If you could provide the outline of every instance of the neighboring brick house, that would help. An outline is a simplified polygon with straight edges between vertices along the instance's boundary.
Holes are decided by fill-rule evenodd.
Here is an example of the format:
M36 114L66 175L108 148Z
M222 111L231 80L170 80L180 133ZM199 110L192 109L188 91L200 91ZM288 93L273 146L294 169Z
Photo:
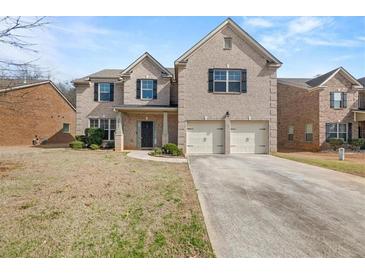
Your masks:
M232 19L227 19L174 62L176 68L165 68L147 52L125 69L107 69L73 81L76 88L77 100L77 134L83 134L86 127L103 127L105 141L115 141L115 150L150 148L170 142L178 144L187 154L199 153L269 153L277 150L277 86L276 71L282 63L272 55L242 29Z
M32 140L37 136L42 143L55 144L66 144L74 139L75 131L76 110L57 87L50 81L39 81L28 83L16 83L12 80L0 80L0 109L1 124L0 137L0 146L25 145L32 145Z
M349 73L344 68L340 67L313 79L299 78L278 78L278 149L310 150L315 151L327 148L329 139L334 138L339 138L347 142L352 139L357 138L365 138L365 93L361 84Z

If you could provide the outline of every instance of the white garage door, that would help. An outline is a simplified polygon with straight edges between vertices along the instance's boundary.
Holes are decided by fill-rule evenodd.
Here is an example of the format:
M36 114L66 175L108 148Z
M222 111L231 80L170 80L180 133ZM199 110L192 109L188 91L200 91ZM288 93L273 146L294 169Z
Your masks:
M268 145L269 147L268 138L268 122L264 121L231 121L231 141L230 139L231 146L231 153L268 153Z
M187 154L206 153L224 153L224 121L188 121L187 128Z

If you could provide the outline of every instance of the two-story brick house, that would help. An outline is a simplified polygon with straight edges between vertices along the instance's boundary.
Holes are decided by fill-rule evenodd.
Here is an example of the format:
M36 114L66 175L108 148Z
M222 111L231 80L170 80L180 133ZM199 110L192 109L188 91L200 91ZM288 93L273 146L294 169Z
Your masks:
M277 150L277 86L276 71L282 63L272 55L242 29L232 19L227 19L175 61L175 68L165 68L147 52L125 69L104 70L74 81L77 94L77 134L83 134L86 127L102 127L105 133L104 140L115 140L115 150L150 148L163 145L168 142L177 143L187 154L200 153L269 153Z
M278 145L279 149L313 150L320 150L328 147L328 143L331 138L342 139L346 142L355 138L365 138L365 92L361 83L357 80L348 72L344 68L340 67L313 79L303 78L278 78Z

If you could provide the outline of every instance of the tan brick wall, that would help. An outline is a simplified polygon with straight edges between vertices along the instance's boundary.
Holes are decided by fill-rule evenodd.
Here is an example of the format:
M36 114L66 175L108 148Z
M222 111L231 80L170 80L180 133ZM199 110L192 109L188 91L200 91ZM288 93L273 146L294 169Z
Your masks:
M340 73L338 73L324 85L327 87L320 91L320 95L319 97L320 103L319 124L320 122L319 135L320 143L321 147L326 148L325 138L325 123L353 123L352 127L353 131L352 134L353 138L357 138L358 134L358 124L354 120L354 115L351 109L358 109L358 91L352 89L351 84L348 80L343 77ZM336 109L330 108L330 92L337 92L335 91L343 92L347 92L347 108L341 109Z
M278 149L281 150L286 149L309 150L318 150L319 142L319 95L318 91L310 92L304 89L299 88L278 83ZM313 142L309 143L305 141L305 124L309 124L313 124ZM294 141L288 141L288 126L294 126Z
M154 121L154 127L156 131L155 135L156 137L156 146L161 148L162 144L162 137L163 117L163 113L156 114L154 113L147 113L143 114L139 113L123 113L123 121L124 143L124 149L140 149L137 145L137 126L139 121ZM168 113L168 122L169 142L177 143L177 115Z
M266 60L258 54L256 50L246 43L228 26L215 35L191 55L185 67L178 67L178 80L179 94L178 98L179 106L179 146L185 149L186 121L191 120L203 120L206 115L208 120L224 120L226 111L229 111L232 120L248 120L250 115L252 120L266 120L270 122L270 151L276 151L276 126L277 116L276 105L277 88L276 73L276 69L268 68ZM208 69L213 68L228 68L247 69L247 93L239 94L222 94L208 93ZM231 50L223 50L224 37L232 37L233 46Z
M116 114L113 110L113 106L123 104L123 85L120 83L115 84L114 91L114 102L98 102L94 101L94 81L86 85L76 85L76 98L77 120L77 124L76 135L83 135L86 128L89 127L89 118L115 118ZM115 82L116 80L105 79L101 79L96 82Z
M280 84L278 84L278 145L279 149L314 150L324 149L328 147L325 141L325 123L352 123L352 134L353 138L358 138L358 123L354 121L352 110L357 108L358 100L358 92L351 88L351 84L342 76L338 73L335 77L328 81L325 85L326 87L320 90L310 92L296 87ZM330 92L347 92L347 108L343 109L336 109L330 108ZM313 123L314 142L310 144L305 142L305 123ZM290 125L294 126L294 142L289 142L287 137L288 129Z
M19 145L31 145L36 134L41 140L48 139L50 143L56 144L59 143L67 143L73 140L75 132L76 113L52 86L50 83L16 90L0 94L0 115L1 119L0 142L0 146ZM70 134L66 134L62 132L63 127L63 123L70 123Z
M141 105L170 105L170 78L163 78L161 73L161 69L154 64L149 58L145 58L145 59L134 67L132 72L130 78L124 82L124 104ZM142 100L136 98L136 85L137 79L157 79L157 99L151 100Z

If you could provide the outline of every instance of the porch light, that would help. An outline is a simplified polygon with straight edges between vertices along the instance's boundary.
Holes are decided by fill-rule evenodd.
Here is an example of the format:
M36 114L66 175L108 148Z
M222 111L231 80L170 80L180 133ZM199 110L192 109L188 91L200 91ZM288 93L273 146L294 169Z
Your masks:
M229 117L230 115L229 111L226 112L226 117Z

